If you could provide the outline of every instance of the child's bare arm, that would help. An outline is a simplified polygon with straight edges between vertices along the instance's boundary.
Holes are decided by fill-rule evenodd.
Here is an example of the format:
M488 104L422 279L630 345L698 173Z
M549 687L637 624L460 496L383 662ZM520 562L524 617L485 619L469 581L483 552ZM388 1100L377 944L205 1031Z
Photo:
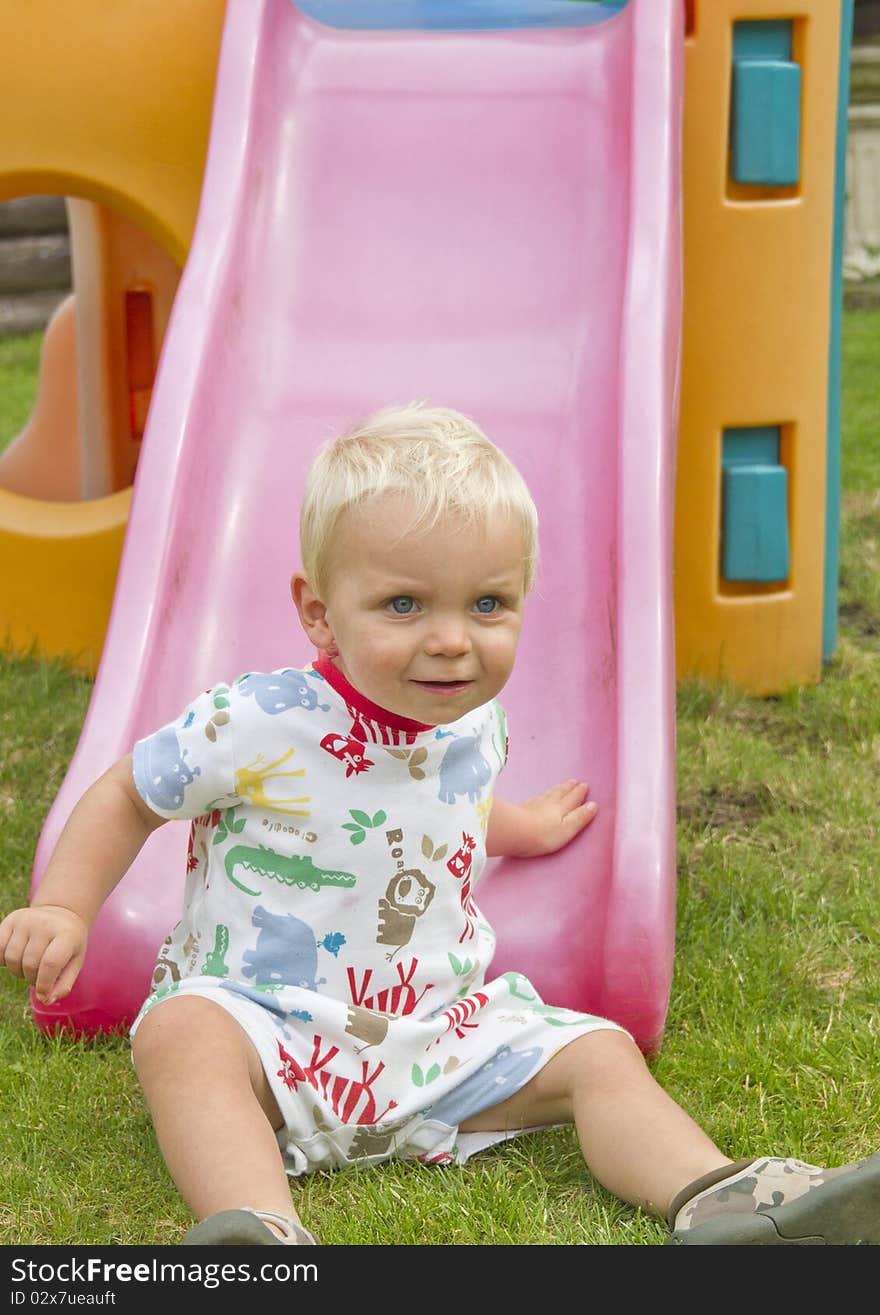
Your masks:
M588 785L571 779L517 806L497 798L493 800L487 834L487 851L490 856L527 857L552 853L568 844L596 816L597 804L587 800Z
M68 818L30 906L10 913L0 924L0 961L15 975L27 980L43 1003L53 1003L70 992L84 960L89 929L100 908L133 861L150 833L165 821L146 806L134 786L130 755L116 763L86 791Z

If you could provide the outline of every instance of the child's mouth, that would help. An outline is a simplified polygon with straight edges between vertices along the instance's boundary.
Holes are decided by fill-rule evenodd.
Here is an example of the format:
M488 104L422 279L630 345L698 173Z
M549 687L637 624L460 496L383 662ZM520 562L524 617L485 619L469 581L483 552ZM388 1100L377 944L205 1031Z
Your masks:
M460 692L468 688L472 682L467 680L460 680L456 681L413 681L417 686L427 692L440 695L452 695Z

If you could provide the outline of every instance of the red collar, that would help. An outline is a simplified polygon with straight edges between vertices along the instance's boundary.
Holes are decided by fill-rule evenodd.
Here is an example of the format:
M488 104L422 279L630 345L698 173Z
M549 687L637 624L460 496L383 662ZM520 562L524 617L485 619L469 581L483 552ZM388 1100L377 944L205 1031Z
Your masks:
M416 733L434 730L436 725L422 723L393 713L365 698L346 678L324 653L320 653L317 660L313 662L313 669L350 705L362 715L394 730Z

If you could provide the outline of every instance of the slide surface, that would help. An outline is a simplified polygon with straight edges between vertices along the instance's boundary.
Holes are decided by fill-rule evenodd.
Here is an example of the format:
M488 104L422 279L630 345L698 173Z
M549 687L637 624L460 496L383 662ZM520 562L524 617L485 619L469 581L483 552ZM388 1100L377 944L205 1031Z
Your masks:
M570 847L551 858L491 862L476 899L500 935L492 975L515 967L530 976L547 1001L614 1017L649 1051L661 1044L672 974L675 888L674 700L671 545L680 325L680 134L683 38L680 0L632 0L600 22L542 29L355 31L322 22L288 0L228 0L201 211L164 345L136 482L109 629L82 737L40 838L32 878L36 888L63 822L86 786L140 737L175 717L201 689L251 670L304 665L312 658L289 598L289 574L298 566L297 515L307 466L318 444L381 405L418 399L467 412L516 461L535 493L542 524L542 561L514 674L501 697L509 717L511 756L499 788L516 802L570 775L589 780L600 815ZM71 996L49 1010L32 1000L37 1025L93 1033L130 1023L148 989L156 950L176 918L183 890L188 826L173 822L153 835L95 923L85 966Z

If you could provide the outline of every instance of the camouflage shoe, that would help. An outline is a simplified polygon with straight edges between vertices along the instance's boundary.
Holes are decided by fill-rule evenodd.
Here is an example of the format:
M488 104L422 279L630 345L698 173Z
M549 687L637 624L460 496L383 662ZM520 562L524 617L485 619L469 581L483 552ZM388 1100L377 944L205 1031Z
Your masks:
M770 1245L799 1244L803 1245L880 1243L880 1152L868 1159L829 1169L806 1164L796 1159L768 1158L738 1162L692 1183L672 1201L668 1218L673 1231L670 1244Z
M183 1239L182 1245L317 1245L317 1240L313 1234L290 1219L268 1212L255 1211L245 1207L241 1209L224 1210L208 1217L192 1228ZM283 1237L269 1227L266 1221L271 1221L283 1230Z

